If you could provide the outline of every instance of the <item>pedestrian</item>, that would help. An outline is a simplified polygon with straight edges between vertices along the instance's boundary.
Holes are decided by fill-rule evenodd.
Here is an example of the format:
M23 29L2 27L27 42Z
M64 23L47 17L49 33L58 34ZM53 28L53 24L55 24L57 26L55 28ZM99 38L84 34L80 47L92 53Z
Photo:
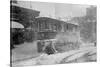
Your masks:
M55 51L52 46L52 43L50 41L46 41L45 43L44 52L48 54L48 55L56 53L55 52Z

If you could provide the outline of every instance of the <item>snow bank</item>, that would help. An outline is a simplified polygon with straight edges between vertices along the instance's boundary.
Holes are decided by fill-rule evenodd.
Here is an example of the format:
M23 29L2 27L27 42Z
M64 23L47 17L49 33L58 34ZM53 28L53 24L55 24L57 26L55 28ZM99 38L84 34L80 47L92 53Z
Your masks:
M67 52L55 54L50 55L44 54L43 54L40 56L36 58L34 58L27 60L16 63L12 64L14 65L14 67L22 66L20 67L24 66L28 66L39 65L44 65L57 64L59 63L66 58L67 58L66 61L67 62L69 62L82 56L88 52L97 51L96 50L96 48L95 47L91 47L89 48L85 48L78 50L74 50ZM93 52L93 53L94 53L95 52Z

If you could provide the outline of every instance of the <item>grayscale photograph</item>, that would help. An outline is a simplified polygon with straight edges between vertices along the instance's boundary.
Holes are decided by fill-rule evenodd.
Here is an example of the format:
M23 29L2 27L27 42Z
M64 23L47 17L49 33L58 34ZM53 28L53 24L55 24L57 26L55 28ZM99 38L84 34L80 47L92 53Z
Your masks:
M31 1L12 0L10 0L10 63L11 67L25 67L32 66L47 65L64 64L75 63L79 63L96 62L97 60L97 35L96 31L97 19L97 6L95 5L80 4L62 3L47 2Z

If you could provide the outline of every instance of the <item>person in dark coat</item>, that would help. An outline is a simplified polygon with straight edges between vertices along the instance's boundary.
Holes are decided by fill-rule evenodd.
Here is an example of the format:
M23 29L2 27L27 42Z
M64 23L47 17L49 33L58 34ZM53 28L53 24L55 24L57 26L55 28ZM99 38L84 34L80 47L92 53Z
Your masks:
M48 54L48 55L56 53L55 52L55 51L52 46L52 43L50 41L46 41L44 49L44 52Z

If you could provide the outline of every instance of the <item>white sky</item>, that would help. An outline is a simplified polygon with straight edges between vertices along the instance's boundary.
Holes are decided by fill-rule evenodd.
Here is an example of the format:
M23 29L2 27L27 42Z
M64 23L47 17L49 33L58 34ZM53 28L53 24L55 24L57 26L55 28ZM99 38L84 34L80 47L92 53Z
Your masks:
M64 18L62 17L67 17L72 16L70 17L84 16L86 13L86 8L90 6L88 5L80 5L70 4L56 3L51 3L41 2L27 1L20 1L18 2L20 6L24 7L29 8L40 11L40 16L42 16L49 17L47 16L55 18L56 16L56 18L59 17Z

